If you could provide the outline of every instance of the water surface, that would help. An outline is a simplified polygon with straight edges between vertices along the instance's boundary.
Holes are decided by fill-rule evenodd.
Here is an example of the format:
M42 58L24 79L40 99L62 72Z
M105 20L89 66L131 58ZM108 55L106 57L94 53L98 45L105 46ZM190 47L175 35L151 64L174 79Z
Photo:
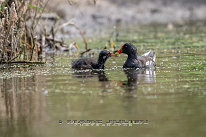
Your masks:
M117 43L119 49L125 41L131 41L137 48L140 55L151 49L155 50L157 57L157 66L156 70L123 70L122 66L127 57L124 54L119 57L110 58L106 64L107 69L103 72L95 72L93 73L89 71L78 73L71 69L71 61L79 57L66 54L58 54L53 57L48 56L47 65L29 66L21 65L5 66L1 66L0 75L0 136L5 137L13 137L26 136L37 137L73 136L82 137L101 136L103 137L111 135L120 137L137 135L150 137L157 136L192 136L201 136L205 135L206 109L205 110L206 100L206 49L205 42L206 30L203 24L197 25L190 27L179 27L169 31L165 26L135 27L120 30L120 36ZM82 126L74 126L67 124L67 120L101 120L106 123L109 120L147 120L147 123L130 126L114 126L110 127L106 126ZM91 38L89 41L90 46L99 49L104 48L107 38ZM60 119L63 123L59 124ZM96 53L94 58L97 58Z

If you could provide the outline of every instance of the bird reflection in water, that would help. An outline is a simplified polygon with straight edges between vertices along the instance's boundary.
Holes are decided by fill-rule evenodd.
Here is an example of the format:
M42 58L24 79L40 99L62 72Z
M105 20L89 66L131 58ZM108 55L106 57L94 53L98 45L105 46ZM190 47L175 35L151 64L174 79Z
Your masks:
M155 70L151 69L124 69L124 71L127 77L127 81L123 82L123 86L126 91L130 92L137 91L138 89L138 84L145 83L143 82L150 83L155 83L156 81L156 77L155 79L156 73L155 75Z
M104 71L105 70L94 70L96 71L92 70L94 71L77 71L73 73L73 78L89 78L98 76L98 80L101 81L109 81L109 80Z
M147 83L151 84L156 82L156 77L155 70L153 69L124 69L124 73L126 74L127 80L128 81L122 81L124 82L118 81L110 81L106 74L104 70L84 72L77 72L73 73L73 77L76 78L82 78L82 79L94 77L98 77L98 81L102 83L102 86L101 86L104 91L108 91L105 89L110 89L115 87L111 85L115 85L114 84L117 83L116 85L120 85L126 92L133 92L138 90L138 83L139 85L142 84Z
M76 71L78 72L73 73L73 78L81 78L85 80L85 78L89 78L98 77L98 81L101 83L100 88L101 89L103 90L100 92L106 92L111 88L111 84L110 81L106 75L104 70L91 70L93 71L86 72L82 72Z

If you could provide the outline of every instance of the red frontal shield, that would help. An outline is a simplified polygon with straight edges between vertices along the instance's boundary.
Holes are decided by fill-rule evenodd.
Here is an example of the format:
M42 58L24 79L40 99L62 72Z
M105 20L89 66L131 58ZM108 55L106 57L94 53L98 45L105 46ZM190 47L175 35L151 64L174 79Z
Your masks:
M114 54L121 54L122 53L123 45L120 50L119 50Z

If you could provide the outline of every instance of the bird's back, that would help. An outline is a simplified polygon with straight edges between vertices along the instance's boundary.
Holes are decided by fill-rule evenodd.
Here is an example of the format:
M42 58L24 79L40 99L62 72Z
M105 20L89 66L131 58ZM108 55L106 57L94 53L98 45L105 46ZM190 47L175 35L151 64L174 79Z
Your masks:
M82 58L80 59L74 60L72 63L72 68L75 69L92 69L92 65L97 63L96 62L96 61L90 58Z

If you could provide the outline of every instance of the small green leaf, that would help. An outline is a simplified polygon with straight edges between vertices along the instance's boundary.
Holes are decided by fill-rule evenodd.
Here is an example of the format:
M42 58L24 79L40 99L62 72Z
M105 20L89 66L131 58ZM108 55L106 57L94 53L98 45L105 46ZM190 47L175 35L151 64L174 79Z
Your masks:
M0 7L1 7L0 12L0 17L3 12L5 7L5 3L2 3Z
M35 8L38 10L43 10L43 9L37 6L32 5L28 5L28 7Z

